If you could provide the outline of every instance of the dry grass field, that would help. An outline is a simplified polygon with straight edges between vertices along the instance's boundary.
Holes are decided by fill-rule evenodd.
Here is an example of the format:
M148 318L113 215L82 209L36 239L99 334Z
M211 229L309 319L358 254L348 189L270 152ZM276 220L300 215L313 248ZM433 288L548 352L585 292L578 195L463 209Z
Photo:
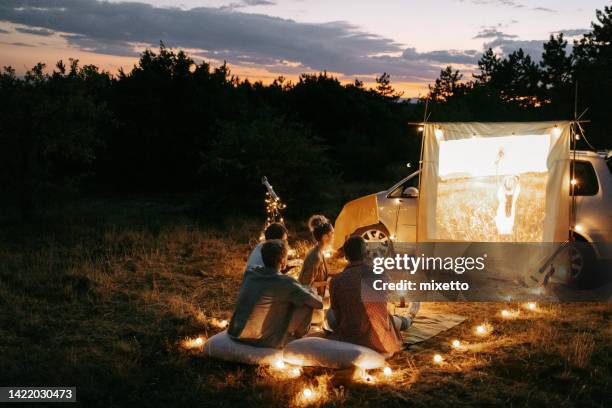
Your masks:
M510 241L515 242L541 242L543 232L542 223L545 213L544 205L547 173L526 173L520 175L520 192L516 205L516 218L513 235L499 235L496 227L495 218L498 205L497 194L497 183L495 177L488 177L453 179L440 182L438 186L437 218L436 223L438 227L438 238L443 239L484 242Z
M236 219L224 228L204 226L180 215L182 209L157 203L123 204L100 202L61 212L66 215L47 221L44 228L7 225L0 234L0 385L76 385L78 406L90 407L243 406L284 406L305 405L300 393L306 385L314 389L313 405L338 406L557 406L609 406L612 399L612 306L604 303L543 304L534 311L523 311L517 319L505 320L498 310L517 306L488 303L435 303L424 307L468 316L468 320L450 331L399 354L388 362L394 373L388 378L376 371L370 384L351 380L352 373L307 368L299 378L287 378L266 367L249 367L201 358L195 350L184 350L185 338L209 337L220 330L219 321L230 318L251 240L258 235L259 224ZM290 242L302 252L307 246L303 225L295 222ZM493 330L486 338L475 335L474 326L486 321ZM458 337L466 347L454 351L449 343ZM445 360L440 365L432 362L432 355L439 352Z

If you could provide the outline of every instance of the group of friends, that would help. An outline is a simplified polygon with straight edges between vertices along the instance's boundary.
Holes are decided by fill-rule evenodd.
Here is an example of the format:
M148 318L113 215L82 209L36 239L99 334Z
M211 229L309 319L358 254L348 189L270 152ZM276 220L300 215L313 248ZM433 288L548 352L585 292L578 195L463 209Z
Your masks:
M380 275L374 275L371 266L367 260L366 242L359 236L348 237L342 249L349 264L329 280L329 270L324 254L333 241L334 229L330 221L320 214L310 217L308 224L316 244L306 255L297 279L288 275L288 231L282 223L269 224L264 233L265 239L254 248L248 259L235 310L228 328L228 335L236 341L260 347L282 348L290 341L309 335L319 336L368 347L388 356L400 350L402 343L401 331L406 329L411 325L417 310L411 310L408 317L392 315L388 312L386 293L373 290L372 283L374 279L381 279ZM315 309L324 309L324 304L329 304L322 325L322 331L309 334ZM325 297L328 286L329 303Z

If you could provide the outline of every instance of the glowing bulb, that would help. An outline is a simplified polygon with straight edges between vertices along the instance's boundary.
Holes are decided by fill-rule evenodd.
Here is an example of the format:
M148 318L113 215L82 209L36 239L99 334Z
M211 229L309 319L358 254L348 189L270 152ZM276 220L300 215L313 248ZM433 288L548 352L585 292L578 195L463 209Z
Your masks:
M194 345L197 347L199 347L203 345L204 343L203 339L200 337L199 337L194 340Z
M534 302L531 302L527 303L527 308L530 310L536 310L537 306L538 305Z
M577 133L575 136L575 140L580 140L580 137Z
M443 357L439 354L435 354L433 357L433 359L434 363L438 364L442 363L443 359Z
M305 398L308 399L312 398L313 394L313 391L309 388L305 388L302 393Z
M583 230L583 229L582 225L578 224L574 226L574 230L578 232L582 232Z
M281 370L285 368L286 366L283 360L279 359L277 359L274 363L274 367Z
M296 377L301 375L301 369L297 367L293 367L290 372L292 376Z
M502 310L501 313L502 317L510 317L511 315L511 313L507 310Z
M220 328L226 328L228 325L228 321L226 320L221 320L219 323Z
M332 255L331 251L325 251L324 253L324 257L326 258L330 258Z
M461 347L461 343L458 339L454 339L456 340L453 340L451 344L453 348L457 348Z
M438 140L442 140L444 135L444 134L442 130L443 129L437 128L434 132L435 135Z
M552 133L554 137L559 137L561 133L561 129L556 125L555 126L552 130Z
M391 368L387 366L388 367L384 367L383 372L384 375L386 376L390 376L392 374L392 370Z
M420 126L416 129L420 132L422 132L424 130L423 126Z
M476 327L476 334L481 335L481 336L486 335L488 331L487 328L484 324L483 324Z
M577 180L575 179L571 179L570 183L571 185L575 185L577 184Z

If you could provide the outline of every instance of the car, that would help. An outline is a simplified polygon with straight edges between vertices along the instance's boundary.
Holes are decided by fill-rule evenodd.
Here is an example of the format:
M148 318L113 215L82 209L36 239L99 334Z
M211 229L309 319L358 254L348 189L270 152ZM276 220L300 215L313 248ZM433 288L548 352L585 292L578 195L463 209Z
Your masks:
M612 240L612 158L609 152L571 151L571 158L575 173L574 192L576 200L576 219L572 232L575 241L584 244L573 247L571 255L572 263L565 279L573 286L588 286L593 279L588 273L589 265L596 260L609 260ZM386 246L391 242L416 242L416 227L418 214L419 180L420 171L416 171L393 185L389 189L354 200L346 204L337 218L335 224L336 231L334 245L334 250L340 250L346 238L352 235L361 235L368 243Z

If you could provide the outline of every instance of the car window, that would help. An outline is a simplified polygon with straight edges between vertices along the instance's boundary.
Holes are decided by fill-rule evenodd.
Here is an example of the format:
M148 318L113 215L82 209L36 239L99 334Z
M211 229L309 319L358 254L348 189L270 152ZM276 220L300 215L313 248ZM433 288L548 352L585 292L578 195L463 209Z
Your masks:
M597 194L599 190L598 180L594 169L591 163L586 161L576 161L574 167L574 178L575 182L574 187L574 196L592 196Z
M419 180L419 173L399 186L388 195L388 197L393 198L401 198L403 195L403 193L407 188L412 187L418 188Z

